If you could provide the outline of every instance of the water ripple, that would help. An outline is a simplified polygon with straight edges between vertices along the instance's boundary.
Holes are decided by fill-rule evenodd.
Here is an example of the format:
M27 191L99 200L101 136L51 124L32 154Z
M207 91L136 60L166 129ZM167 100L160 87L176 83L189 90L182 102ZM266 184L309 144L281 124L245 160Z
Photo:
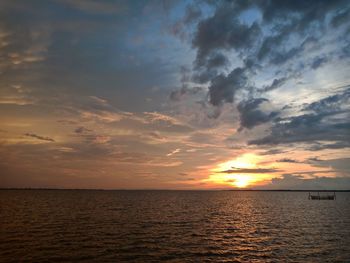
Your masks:
M100 262L157 262L161 261L174 262L347 262L350 258L350 193L338 193L336 201L307 201L307 193L293 192L239 192L219 191L215 192L177 191L77 191L15 190L0 190L0 262L60 262L65 261Z

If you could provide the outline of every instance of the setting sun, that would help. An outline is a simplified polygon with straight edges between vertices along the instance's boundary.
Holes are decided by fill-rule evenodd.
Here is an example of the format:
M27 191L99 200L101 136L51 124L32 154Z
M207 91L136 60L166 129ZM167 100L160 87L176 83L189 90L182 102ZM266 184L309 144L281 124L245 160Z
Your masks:
M263 167L258 167L259 162L261 157L255 154L244 154L232 160L229 160L222 163L217 164L215 168L211 170L212 174L208 180L213 183L218 184L228 185L239 188L245 188L249 186L254 186L264 181L269 180L272 176L269 172L270 169L267 169Z
M238 187L241 188L242 188L246 187L249 183L249 178L245 177L247 176L241 175L236 175L236 178L233 184Z

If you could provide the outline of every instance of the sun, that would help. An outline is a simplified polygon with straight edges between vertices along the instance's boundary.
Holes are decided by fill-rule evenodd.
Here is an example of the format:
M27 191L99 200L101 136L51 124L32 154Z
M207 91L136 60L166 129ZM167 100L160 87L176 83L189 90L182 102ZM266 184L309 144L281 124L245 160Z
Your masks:
M245 188L249 186L253 186L259 181L265 179L265 175L253 173L245 172L247 173L238 173L230 172L230 170L239 169L251 169L256 168L259 161L260 157L254 154L250 153L246 153L233 159L220 163L216 164L216 165L211 171L211 175L207 180L212 182L218 184L230 185L237 188Z
M247 179L247 176L241 175L236 175L236 177L233 183L236 187L240 188L244 188L249 185L250 181L248 177Z

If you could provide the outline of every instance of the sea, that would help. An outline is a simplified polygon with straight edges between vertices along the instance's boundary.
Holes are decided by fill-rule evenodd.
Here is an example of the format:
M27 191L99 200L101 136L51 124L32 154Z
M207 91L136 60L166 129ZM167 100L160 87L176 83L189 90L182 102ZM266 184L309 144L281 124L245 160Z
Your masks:
M0 190L0 262L234 262L350 262L350 192L336 192L336 200L308 200L308 192L276 191L194 191L120 190L116 191L92 190Z

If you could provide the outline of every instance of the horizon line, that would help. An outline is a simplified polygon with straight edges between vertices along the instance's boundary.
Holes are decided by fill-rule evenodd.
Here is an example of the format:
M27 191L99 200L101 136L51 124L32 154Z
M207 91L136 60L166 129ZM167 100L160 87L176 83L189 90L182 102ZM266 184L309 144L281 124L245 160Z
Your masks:
M253 191L262 192L350 192L350 189L337 189L339 190L333 189L155 189L149 188L141 189L143 188L131 189L126 189L118 188L114 189L94 188L52 188L24 187L0 187L0 190L67 190L98 191L250 191L255 192Z

